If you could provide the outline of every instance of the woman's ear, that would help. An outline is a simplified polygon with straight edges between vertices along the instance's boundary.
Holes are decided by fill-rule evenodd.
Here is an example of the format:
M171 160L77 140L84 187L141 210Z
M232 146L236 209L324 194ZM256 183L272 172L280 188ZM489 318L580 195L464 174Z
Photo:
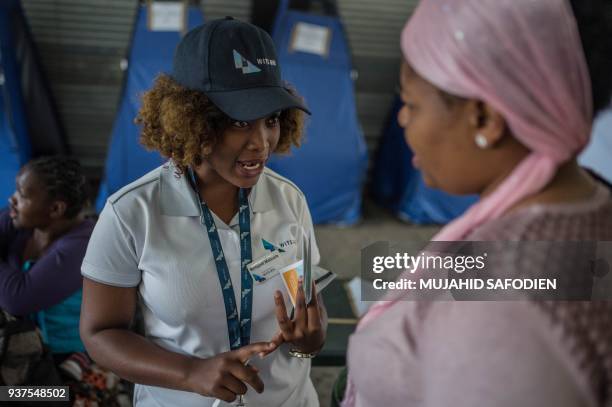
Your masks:
M214 148L214 144L209 141L205 141L200 143L200 150L202 158L206 158L208 156L212 153Z
M67 206L66 201L57 200L52 203L51 208L50 217L55 220L55 219L59 219L63 218L66 212Z
M474 141L480 148L493 148L503 139L506 134L506 122L502 115L488 103L472 99L469 103L470 124L474 127Z

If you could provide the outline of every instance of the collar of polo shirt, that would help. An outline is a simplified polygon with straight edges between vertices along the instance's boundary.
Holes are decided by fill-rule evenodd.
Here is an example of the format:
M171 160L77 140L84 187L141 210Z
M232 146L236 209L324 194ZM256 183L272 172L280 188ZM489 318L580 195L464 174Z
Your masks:
M170 161L161 169L159 177L160 187L160 207L163 215L172 216L200 216L200 206L199 201L185 174L178 177L176 175L176 168ZM249 196L249 202L251 209L254 213L267 211L273 208L270 199L270 195L267 190L268 186L267 183L258 181L252 190Z

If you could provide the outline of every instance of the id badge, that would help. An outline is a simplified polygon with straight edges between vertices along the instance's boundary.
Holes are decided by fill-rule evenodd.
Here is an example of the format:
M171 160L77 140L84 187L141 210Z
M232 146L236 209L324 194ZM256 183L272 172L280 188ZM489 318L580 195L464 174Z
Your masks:
M247 269L251 275L253 280L256 285L262 284L274 277L278 276L278 270L283 267L284 253L276 250L255 260L247 265Z

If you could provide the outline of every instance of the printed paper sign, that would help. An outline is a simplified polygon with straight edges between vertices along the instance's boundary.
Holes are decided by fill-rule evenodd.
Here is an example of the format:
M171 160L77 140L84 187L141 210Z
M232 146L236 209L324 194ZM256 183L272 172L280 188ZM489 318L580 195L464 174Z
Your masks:
M331 40L331 32L328 27L301 22L299 22L294 27L290 47L290 51L297 51L319 55L323 57L327 57Z
M154 31L184 31L185 15L185 3L165 2L155 2L150 5L149 12L149 30Z

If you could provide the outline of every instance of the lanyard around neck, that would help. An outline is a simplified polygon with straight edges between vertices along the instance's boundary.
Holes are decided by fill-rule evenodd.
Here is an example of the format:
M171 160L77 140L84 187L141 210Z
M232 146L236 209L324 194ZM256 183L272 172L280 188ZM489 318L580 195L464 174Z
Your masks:
M201 213L200 220L208 235L224 300L227 320L228 333L231 351L250 343L252 304L252 278L246 266L252 261L250 226L250 213L247 190L240 188L239 193L239 225L241 256L241 299L240 316L238 312L233 287L229 271L221 243L212 213L205 202L200 199ZM194 171L190 168L189 173L192 185L198 196L197 181Z

